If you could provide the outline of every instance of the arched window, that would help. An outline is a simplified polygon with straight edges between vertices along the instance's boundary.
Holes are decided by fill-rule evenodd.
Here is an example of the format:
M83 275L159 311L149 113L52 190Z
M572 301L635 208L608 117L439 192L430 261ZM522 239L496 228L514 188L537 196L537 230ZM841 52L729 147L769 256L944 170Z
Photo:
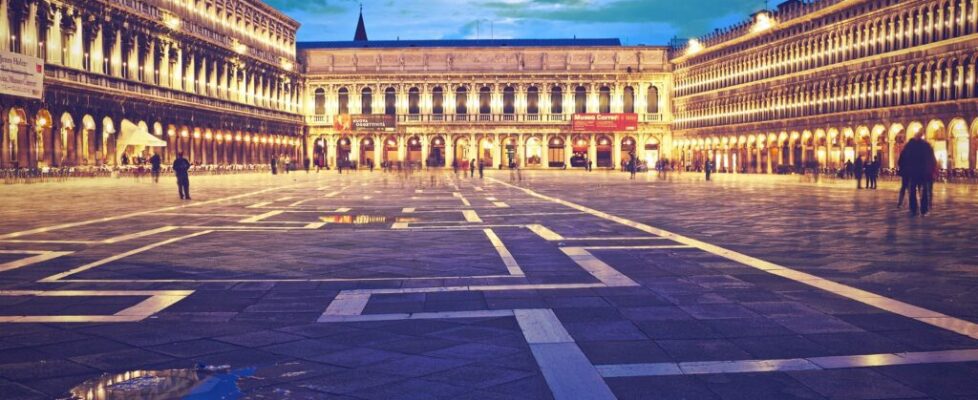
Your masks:
M479 114L491 114L491 89L488 87L481 87L479 95Z
M463 86L461 86L456 89L456 114L467 114L467 89Z
M601 86L599 93L599 113L604 113L606 114L611 112L610 108L611 94L609 86Z
M508 86L504 88L503 97L503 114L515 114L515 90L512 86Z
M390 87L385 90L385 115L396 115L396 90L392 87Z
M325 115L325 89L319 88L315 90L314 100L315 110L315 115Z
M550 96L551 110L550 109L551 114L562 114L563 110L562 106L563 104L563 100L562 89L558 86L554 86L551 90Z
M432 113L435 114L439 114L439 115L444 113L444 95L442 87L435 87L432 91Z
M539 90L536 86L532 86L527 89L527 114L539 114Z
M575 89L575 113L587 113L587 95L586 88L582 86L577 86Z
M349 114L349 93L348 89L344 87L339 89L338 94L338 114Z
M408 114L420 114L420 91L417 87L413 87L409 89L408 102Z
M363 88L361 95L361 114L372 114L372 90L369 88Z
M659 93L658 88L654 86L650 86L648 90L647 105L647 114L655 114L659 113Z
M628 86L624 88L623 97L623 113L635 113L634 100L634 90L632 86Z

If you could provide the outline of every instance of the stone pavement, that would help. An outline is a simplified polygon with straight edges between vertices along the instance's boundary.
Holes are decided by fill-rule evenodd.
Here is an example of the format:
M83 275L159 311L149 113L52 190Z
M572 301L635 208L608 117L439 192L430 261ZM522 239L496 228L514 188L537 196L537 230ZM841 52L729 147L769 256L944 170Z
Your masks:
M978 307L974 186L939 186L934 214L914 219L895 207L896 188L886 183L877 191L856 191L846 182L811 183L796 177L718 175L711 183L694 174L640 175L635 181L617 172L526 171L518 182L508 172L488 171L485 179L462 177L443 171L408 175L359 172L340 175L333 171L316 174L214 176L194 179L192 202L177 200L172 177L158 184L112 179L4 187L4 205L0 210L0 392L3 399L78 397L170 398L183 396L264 398L639 399L801 399L978 398Z

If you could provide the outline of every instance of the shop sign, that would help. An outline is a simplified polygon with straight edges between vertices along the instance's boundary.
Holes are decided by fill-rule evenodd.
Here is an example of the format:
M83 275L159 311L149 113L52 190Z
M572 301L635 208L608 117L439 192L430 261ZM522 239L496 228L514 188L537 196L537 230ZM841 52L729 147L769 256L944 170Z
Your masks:
M0 94L38 99L42 99L43 89L43 61L39 58L12 52L0 51Z
M388 115L384 114L380 115L356 115L342 114L335 117L334 128L337 132L358 131L394 131L396 127L396 121L393 115Z
M617 114L599 114L589 113L581 114L572 114L572 131L599 132L624 131L633 131L637 130L638 124L638 115L633 113Z

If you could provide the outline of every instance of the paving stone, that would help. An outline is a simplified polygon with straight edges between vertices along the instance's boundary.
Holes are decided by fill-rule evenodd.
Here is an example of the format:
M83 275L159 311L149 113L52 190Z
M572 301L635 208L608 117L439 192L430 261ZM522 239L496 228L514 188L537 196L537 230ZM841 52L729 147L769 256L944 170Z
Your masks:
M111 244L36 243L37 248L75 252L56 261L0 273L0 290L196 290L193 294L139 322L122 323L0 324L0 397L60 397L74 385L104 373L138 369L187 368L199 363L256 369L256 378L238 382L246 398L551 398L550 389L515 317L413 319L334 323L316 322L343 290L409 291L369 296L363 315L482 310L524 310L531 315L553 312L560 324L546 328L555 335L566 329L592 365L702 361L726 361L978 348L978 341L698 249L590 249L596 259L640 284L632 287L598 287L605 266L588 272L564 253L570 247L677 244L676 240L615 238L653 235L642 230L543 199L490 180L457 179L437 171L402 176L382 173L254 175L194 178L202 200L249 194L241 198L54 230L24 237L43 240L96 240L172 225L234 227L143 251L64 278L103 278L112 282L36 282L46 277L140 247L199 231L192 227ZM535 191L850 286L970 321L978 320L973 209L977 202L971 186L940 186L940 207L923 224L891 209L895 188L858 192L830 183L808 184L791 177L720 176L706 184L697 173L660 179L649 173L633 181L620 173L527 172L523 184ZM910 398L962 399L974 397L975 362L874 367L850 370L779 372L605 379L619 398L711 399ZM189 205L172 199L168 188L129 180L95 179L76 185L7 185L13 195L0 222L0 234L103 216ZM0 314L110 314L147 298L143 296L0 296ZM402 207L416 207L410 230L390 229L390 224L331 224L319 229L297 229L328 215L403 217ZM526 275L506 277L506 266L484 232L491 227ZM536 223L569 239L549 242L524 227ZM254 224L237 221L269 210L287 211ZM474 209L487 225L468 224L457 209ZM506 202L511 208L495 209L487 196ZM24 248L20 243L2 242L0 250ZM527 284L588 286L519 288ZM457 191L471 201L471 208L452 195ZM284 197L308 201L292 208ZM327 199L321 186L341 193ZM290 230L246 231L258 227ZM464 289L491 284L491 290ZM426 288L452 288L423 294ZM263 201L268 208L247 208Z

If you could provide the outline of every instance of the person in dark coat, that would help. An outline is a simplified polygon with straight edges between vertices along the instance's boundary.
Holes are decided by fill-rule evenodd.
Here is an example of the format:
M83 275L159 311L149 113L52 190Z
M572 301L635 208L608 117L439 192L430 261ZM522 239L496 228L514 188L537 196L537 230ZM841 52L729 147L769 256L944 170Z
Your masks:
M181 199L191 200L189 192L189 177L188 172L191 166L190 162L184 157L182 152L177 154L177 157L172 166L177 179L178 191Z
M704 165L705 177L706 181L710 181L712 169L712 161L708 160L704 163Z
M273 156L270 161L270 163L271 171L273 175L277 175L277 165L278 163L276 157Z
M478 163L478 170L480 178L481 179L483 178L484 174L484 172L483 172L485 164L483 160L480 160Z
M627 165L630 175L630 179L635 179L637 167L637 161L635 157L635 153L630 151L629 156L630 158Z
M472 159L469 164L470 172L470 177L474 177L476 165L476 160L474 159Z
M909 177L910 214L915 217L919 211L921 215L925 215L929 212L930 201L929 197L930 193L929 186L932 181L937 163L933 147L919 136L908 141L902 151L898 162L901 172L901 176Z
M867 182L866 187L869 189L877 189L877 182L881 167L881 162L878 155L876 156L873 161L866 165L866 176Z
M863 175L866 165L860 155L856 159L854 164L847 163L847 169L854 172L855 177L857 181L857 189L862 189L862 183Z
M159 155L154 153L150 160L151 164L151 170L152 178L154 183L158 183L161 169L161 159Z

